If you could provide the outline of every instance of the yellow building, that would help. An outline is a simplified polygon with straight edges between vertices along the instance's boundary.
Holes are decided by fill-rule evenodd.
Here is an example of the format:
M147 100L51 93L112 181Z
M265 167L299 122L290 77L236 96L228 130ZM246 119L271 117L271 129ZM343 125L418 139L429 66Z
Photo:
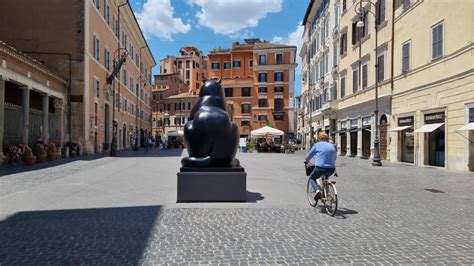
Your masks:
M338 70L339 72L337 112L337 132L338 154L356 157L365 158L374 157L374 143L376 128L376 118L379 125L380 155L382 160L387 159L389 154L388 145L388 125L391 109L391 60L392 38L392 1L379 1L380 5L379 12L375 10L375 1L362 1L362 6L367 12L358 13L360 1L342 0L340 4L341 14L339 28L339 53L340 61ZM375 84L376 76L375 65L378 61L378 115L375 117ZM375 13L381 18L377 22L378 33L376 46ZM363 21L363 27L356 27L359 20Z
M473 51L474 31L472 31L474 6L471 0L446 1L430 0L397 1L395 9L394 72L394 86L392 107L391 160L422 165L438 166L453 170L474 171L474 62Z

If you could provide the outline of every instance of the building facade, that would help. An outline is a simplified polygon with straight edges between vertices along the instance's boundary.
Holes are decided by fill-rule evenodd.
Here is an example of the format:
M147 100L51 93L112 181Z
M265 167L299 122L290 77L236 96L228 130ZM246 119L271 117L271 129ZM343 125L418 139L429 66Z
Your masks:
M38 5L34 0L25 0L15 1L2 1L2 6L9 10L0 20L0 36L23 52L37 59L56 72L64 79L68 81L69 91L68 99L70 103L68 122L70 126L66 139L79 144L85 153L99 152L109 149L112 138L113 120L117 124L118 149L128 148L137 136L141 137L151 130L151 72L155 62L129 3L116 0L92 0L67 2L61 1L46 5ZM107 80L122 56L126 56L126 63L122 65L111 85ZM15 21L15 27L11 26L11 21ZM18 20L19 15L24 19ZM58 17L58 13L64 14Z
M311 142L310 139L319 132L323 131L329 134L335 139L337 112L338 80L339 14L339 1L320 0L322 1L311 1L307 9L305 17L303 20L304 32L304 43L303 48L300 54L303 64L303 69L302 73L304 82L303 87L304 101L306 113L307 125L305 142L308 146Z
M294 75L296 51L296 47L292 46L268 43L257 39L250 39L241 44L237 42L233 44L231 49L214 49L209 55L209 78L219 78L225 91L226 101L230 107L234 121L239 127L241 137L248 137L251 131L270 124L275 128L284 131L286 140L293 138L295 133L294 120Z
M45 143L53 142L57 145L63 146L66 129L67 82L38 61L20 52L7 44L0 42L0 157L0 166L2 163L3 151L7 152L10 145L27 144L31 147L39 140Z
M463 0L455 2L428 0L414 0L410 1L397 1L395 12L394 71L394 86L392 108L392 123L394 128L390 134L391 140L391 161L404 162L417 165L438 166L453 170L474 171L474 75L473 46L474 32L465 30L462 25L472 25L474 10L471 0Z
M389 159L389 141L388 134L391 109L392 79L391 80L392 35L393 9L392 2L383 0L375 1L360 1L340 0L339 5L341 14L339 26L339 55L340 61L338 69L339 75L337 109L337 130L336 134L338 151L340 155L363 158L373 158L374 152L374 142L376 131L376 121L379 126L380 155L383 160ZM378 113L376 117L376 82L378 87ZM365 12L358 12L362 6Z

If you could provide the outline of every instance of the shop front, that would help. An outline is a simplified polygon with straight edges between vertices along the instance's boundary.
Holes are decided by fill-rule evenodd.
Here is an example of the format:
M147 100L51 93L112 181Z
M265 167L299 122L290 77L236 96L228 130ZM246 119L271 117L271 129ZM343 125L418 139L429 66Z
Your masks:
M405 117L401 117L397 119L397 127L390 130L393 132L397 132L398 136L398 160L402 162L410 163L414 163L414 133L413 129L414 123L414 116L409 116Z
M362 158L366 159L370 157L371 153L371 129L370 131L371 125L371 117L364 117L362 120L362 126L361 130L362 136Z
M417 133L422 134L422 138L424 164L427 165L443 167L445 166L445 141L446 137L445 126L445 112L437 112L435 113L430 113L424 114L424 125L413 132Z
M339 151L339 155L345 156L347 153L347 128L348 122L346 121L342 122L340 122L340 129L338 133L339 135L339 144L338 146L340 150Z
M465 150L465 155L467 158L467 167L468 171L473 172L474 172L474 104L470 104L472 105L467 106L467 117L466 121L467 123L460 128L456 130L457 133L463 136L467 145L467 147Z
M352 119L350 122L351 129L350 130L350 157L354 157L357 156L358 140L358 119Z

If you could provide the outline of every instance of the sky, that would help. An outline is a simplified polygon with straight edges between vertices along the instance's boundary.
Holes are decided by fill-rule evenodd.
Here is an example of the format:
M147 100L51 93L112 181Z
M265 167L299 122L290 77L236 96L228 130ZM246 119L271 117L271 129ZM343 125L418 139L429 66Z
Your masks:
M309 0L130 0L138 21L146 38L152 53L157 63L168 55L177 55L180 48L184 46L195 46L206 54L214 48L230 48L233 42L238 41L242 42L246 38L260 38L271 42L294 45L298 46L297 57L298 68L296 69L295 86L295 94L299 96L301 89L301 77L300 73L301 61L299 57L299 52L302 42L303 27L301 25ZM155 74L159 72L159 65L153 69Z

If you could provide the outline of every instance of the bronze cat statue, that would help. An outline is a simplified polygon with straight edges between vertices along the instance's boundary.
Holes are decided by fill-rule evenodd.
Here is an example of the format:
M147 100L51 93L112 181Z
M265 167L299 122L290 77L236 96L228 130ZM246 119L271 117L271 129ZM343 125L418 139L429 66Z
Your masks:
M184 127L184 137L189 157L183 158L181 162L183 167L229 167L238 166L239 162L235 158L238 147L239 137L239 130L237 125L231 122L230 116L227 110L227 104L225 103L223 89L220 84L220 81L211 80L204 83L200 90L199 94L200 98L191 111L189 120Z

